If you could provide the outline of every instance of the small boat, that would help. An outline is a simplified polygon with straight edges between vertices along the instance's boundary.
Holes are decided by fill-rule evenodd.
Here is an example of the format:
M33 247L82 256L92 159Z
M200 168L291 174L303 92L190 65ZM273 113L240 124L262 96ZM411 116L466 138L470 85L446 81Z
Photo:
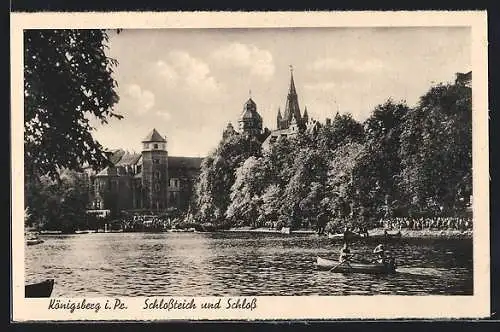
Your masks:
M50 297L52 293L54 285L54 279L48 279L42 282L33 284L25 285L25 298L43 298Z
M39 244L44 243L44 241L38 238L30 238L32 239L27 239L27 245L35 245Z
M31 234L26 234L26 241L27 245L34 245L43 243L44 241L34 234L33 233Z
M282 227L281 232L283 234L290 234L291 232L290 227Z
M391 233L385 232L383 234L379 234L369 235L368 238L372 240L387 241L397 241L402 239L402 235L401 231L399 231L395 233Z
M76 229L75 234L87 234L91 232L88 230L77 230Z
M402 237L402 235L401 231L399 231L395 233L391 233L385 232L383 236L387 238L396 238L398 239Z
M331 239L344 239L346 236L348 240L351 240L364 238L367 237L363 235L358 233L350 232L345 235L343 234L345 233L334 233L336 234L330 233L328 234L328 238Z
M62 231L56 231L44 230L39 232L41 233L39 234L49 235L53 235L62 234Z
M317 257L316 265L318 269L341 273L357 273L380 274L391 274L396 272L396 265L393 259L389 260L385 263L362 263L348 262L340 263L336 261Z

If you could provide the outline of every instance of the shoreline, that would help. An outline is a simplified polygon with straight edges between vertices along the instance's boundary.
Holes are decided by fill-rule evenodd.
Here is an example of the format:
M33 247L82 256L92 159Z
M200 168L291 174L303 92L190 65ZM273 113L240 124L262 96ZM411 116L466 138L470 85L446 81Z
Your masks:
M421 230L415 230L401 229L401 235L402 239L473 239L473 231L471 230L462 231L458 230L431 230L427 229ZM303 229L291 231L289 233L274 229L262 228L238 227L224 230L205 231L181 230L172 231L168 230L161 232L153 232L156 233L178 233L190 233L194 232L199 233L216 233L220 232L225 233L249 233L268 234L295 235L313 235L327 238L327 233L319 236L316 231L312 230ZM369 235L368 240L370 237L375 238L379 238L384 236L384 228L376 228L368 231ZM104 232L86 231L85 231L68 234L70 235L98 234L113 233L133 233L135 232L113 231ZM69 235L67 234L51 231L53 232L40 232L39 235ZM396 230L390 230L388 234L393 234L397 232Z
M427 229L421 230L414 230L402 229L401 232L402 238L415 239L472 239L473 235L473 231L471 230L462 231L458 230L431 230ZM228 230L224 230L221 232L240 233L266 233L287 235L289 234L283 233L279 230L263 228L257 228L253 229L245 227L240 228L232 228ZM368 230L369 236L378 237L384 235L384 229L379 228ZM296 230L291 232L291 234L300 234L313 235L318 234L312 230ZM388 234L393 234L398 231L390 230ZM326 234L321 236L322 237L328 236Z

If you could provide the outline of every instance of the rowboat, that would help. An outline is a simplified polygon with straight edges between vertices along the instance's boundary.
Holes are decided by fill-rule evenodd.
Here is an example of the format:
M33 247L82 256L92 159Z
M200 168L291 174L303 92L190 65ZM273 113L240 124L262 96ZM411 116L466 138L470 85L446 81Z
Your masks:
M26 241L27 245L34 245L43 243L44 241L36 236L37 235L33 233L30 233L26 234Z
M27 239L27 245L34 245L43 243L44 241L38 238L34 238L32 239Z
M332 272L345 273L357 273L380 274L391 274L396 272L396 265L393 259L385 263L369 263L371 264L362 263L348 262L340 263L336 261L326 259L319 257L317 257L316 265L318 269L324 270L328 270Z
M54 279L48 279L42 282L33 284L25 285L25 298L43 298L50 297L53 290L54 283Z

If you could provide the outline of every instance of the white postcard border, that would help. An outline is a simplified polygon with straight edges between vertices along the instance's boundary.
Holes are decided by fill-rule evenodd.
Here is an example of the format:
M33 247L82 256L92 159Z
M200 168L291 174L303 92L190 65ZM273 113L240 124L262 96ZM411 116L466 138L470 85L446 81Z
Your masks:
M115 13L12 13L11 18L11 84L12 200L12 316L14 321L53 320L115 320L228 319L232 320L281 319L329 319L344 318L348 319L397 318L476 318L489 316L490 312L489 191L488 140L488 101L486 12L432 12L237 12L227 13L223 12ZM198 308L194 310L143 310L145 298L120 298L128 309L91 311L85 310L72 312L48 309L50 299L24 299L24 227L22 222L24 209L23 174L24 153L23 148L23 29L36 28L120 28L128 29L171 28L258 28L294 27L389 27L470 26L472 35L473 107L473 187L474 248L473 252L474 268L474 296L293 296L257 297L257 307L253 310L206 310ZM86 301L104 303L108 300L113 303L114 298L90 298ZM196 303L215 298L196 297ZM80 297L60 300L78 302ZM191 298L174 297L179 300Z

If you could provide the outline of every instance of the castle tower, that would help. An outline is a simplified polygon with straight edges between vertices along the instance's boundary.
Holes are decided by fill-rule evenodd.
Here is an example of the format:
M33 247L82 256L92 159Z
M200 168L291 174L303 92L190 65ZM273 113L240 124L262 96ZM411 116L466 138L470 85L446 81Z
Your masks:
M289 91L287 97L284 115L284 121L286 124L286 128L288 128L294 116L299 125L303 122L301 117L297 94L294 82L293 72L293 68L291 65L290 68L291 74Z
M166 147L167 142L166 138L162 137L155 128L143 139L142 162L143 164L142 169L143 207L152 210L163 210L167 208L168 186L168 155Z
M234 128L231 122L229 122L226 128L223 132L223 138L224 140L231 136L235 135L237 133Z
M257 107L255 102L250 97L247 102L244 104L244 108L239 120L239 129L242 134L253 135L258 135L262 133L262 118L257 111Z

